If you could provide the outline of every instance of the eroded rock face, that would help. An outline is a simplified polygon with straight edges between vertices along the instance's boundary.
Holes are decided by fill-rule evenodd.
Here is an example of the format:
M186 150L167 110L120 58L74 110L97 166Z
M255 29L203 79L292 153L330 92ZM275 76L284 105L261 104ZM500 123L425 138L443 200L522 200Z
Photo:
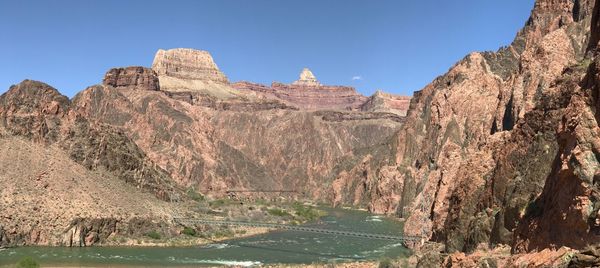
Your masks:
M160 49L156 54L151 68L160 76L167 76L182 79L210 81L226 84L228 83L227 78L218 68L209 52L200 50L180 48L165 50Z
M576 237L584 242L596 240L582 237L590 235L590 224L583 224L582 215L589 215L589 201L566 201L587 194L565 195L563 207L555 215L571 215L575 228L567 227L568 223L559 226L577 231L567 232L564 239L550 234L560 232L547 226L537 228L543 221L525 220L526 211L550 185L547 179L559 169L555 165L563 135L558 132L569 98L583 75L578 65L584 65L593 3L589 1L541 0L536 3L530 19L511 45L496 52L472 53L452 67L448 73L438 78L413 97L405 123L397 137L397 154L393 165L380 167L374 173L386 171L380 175L364 180L378 190L369 195L372 212L395 214L406 219L405 230L407 234L422 235L445 244L447 251L472 251L481 243L514 244L513 238L518 225L533 222L528 228L550 236L537 242L532 231L523 233L523 250L539 249L552 244L579 247L581 243L567 242L566 236ZM372 172L371 165L362 163L355 167L355 173ZM555 186L562 189L581 190L576 181L570 188L565 185ZM583 171L587 175L594 169L594 163ZM565 207L574 207L571 214Z
M60 129L63 123L62 119L68 116L70 109L70 101L67 97L62 95L55 89L46 84L37 81L29 80L25 80L19 84L11 86L9 90L0 97L0 122L5 129L12 134L26 137L38 141L43 141L48 140L53 143L58 140L61 134Z
M332 200L332 189L327 187L336 175L366 157L385 162L392 158L394 146L387 145L401 124L402 118L396 114L360 112L316 112L291 109L248 109L238 106L238 110L198 105L193 98L191 102L181 101L161 92L139 91L123 91L108 87L94 87L81 92L73 102L76 107L89 118L97 122L114 126L129 134L151 159L170 174L178 184L187 187L192 186L206 194L218 197L224 196L227 189L277 189L296 190L297 194L288 198L307 198L326 201ZM343 200L365 206L362 199L344 194Z
M167 50L159 50L155 56L152 67L159 77L161 90L171 92L193 92L205 94L214 98L223 99L238 98L236 91L230 87L226 76L220 71L209 53L205 51L190 49L178 48Z
M544 111L556 109L556 103L562 104L557 108L559 112L553 125L556 132L557 149L550 174L546 177L544 187L541 193L530 201L524 213L523 221L519 222L516 232L514 250L518 252L525 252L558 245L563 245L580 249L600 242L600 189L598 183L600 171L600 160L597 155L600 150L600 130L598 118L598 97L600 93L600 61L597 44L589 47L595 57L588 68L584 64L569 70L555 86L557 94L548 96L549 101L541 103L538 109ZM595 14L593 18L594 24L600 18L600 14ZM592 27L592 31L599 31L597 27Z
M367 101L367 97L360 94L352 87L338 86L330 86L320 85L316 86L304 84L293 84L289 85L275 82L270 86L247 82L239 82L231 85L235 88L243 92L251 92L259 95L265 98L278 99L289 105L305 110L358 110L361 105Z
M149 189L162 199L167 200L170 192L174 190L168 175L162 170L155 167L153 163L146 158L144 153L128 138L120 131L105 125L96 125L90 122L71 106L69 99L50 86L41 82L29 80L25 80L19 84L11 87L7 92L0 96L0 129L13 135L24 137L34 141L57 145L64 149L73 160L92 170L96 170L100 168L109 170L119 177L140 187Z
M2 153L0 157L0 224L0 246L46 245L65 246L87 246L106 242L116 235L127 236L142 229L130 224L138 222L152 223L159 222L166 227L166 221L173 212L166 201L181 192L166 173L147 158L137 145L121 132L112 127L93 123L80 114L72 105L71 101L49 85L37 81L25 80L0 96L0 146ZM108 86L115 91L123 90Z
M138 66L130 66L132 67L118 68L114 68L108 71L105 75L103 82L104 85L110 86L121 89L142 90L151 90L155 91L160 89L158 76L156 74L152 69Z

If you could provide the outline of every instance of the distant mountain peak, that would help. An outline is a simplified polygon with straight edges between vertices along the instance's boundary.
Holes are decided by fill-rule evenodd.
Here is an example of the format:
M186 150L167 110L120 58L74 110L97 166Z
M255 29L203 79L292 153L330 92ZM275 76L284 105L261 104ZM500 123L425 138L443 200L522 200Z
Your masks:
M319 86L321 85L312 72L307 68L303 68L302 72L300 73L299 80L293 82L293 85L314 86Z

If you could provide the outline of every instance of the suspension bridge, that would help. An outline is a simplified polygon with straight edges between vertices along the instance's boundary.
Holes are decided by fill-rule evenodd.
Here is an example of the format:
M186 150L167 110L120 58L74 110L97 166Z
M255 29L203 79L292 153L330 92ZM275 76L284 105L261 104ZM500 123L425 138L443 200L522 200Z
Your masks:
M407 243L407 242L414 243L423 243L424 241L423 237L415 236L398 236L392 235L371 233L348 231L343 230L327 229L293 225L271 223L239 221L219 220L214 220L191 218L181 218L177 217L173 218L174 222L185 226L192 225L216 225L220 226L224 225L229 226L256 227L261 228L278 229L314 233L330 235L336 235L354 237L372 239L376 239L397 241Z

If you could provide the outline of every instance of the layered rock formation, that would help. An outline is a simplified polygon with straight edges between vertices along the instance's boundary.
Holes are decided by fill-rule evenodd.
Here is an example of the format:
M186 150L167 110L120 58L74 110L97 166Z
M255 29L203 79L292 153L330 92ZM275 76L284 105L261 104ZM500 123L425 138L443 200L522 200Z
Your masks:
M321 85L309 69L305 68L300 75L300 79L290 84L286 84L273 82L270 87L265 85L248 82L240 82L232 84L234 88L248 94L256 95L262 98L274 99L282 101L288 105L305 110L359 110L361 106L369 99L360 94L352 87Z
M381 112L388 112L397 114L405 116L409 108L411 97L401 96L385 93L380 90L378 90L364 103L360 107L362 111Z
M162 50L161 48L156 54L151 68L160 76L174 77L175 78L190 80L211 81L224 84L228 84L228 79L218 68L210 54L206 51L191 49L177 48L179 49ZM164 88L164 90L168 90L168 88Z
M253 106L247 103L269 102L305 110L361 110L361 106L367 102L368 98L360 94L353 87L337 86L329 86L321 85L311 71L307 68L303 69L298 80L289 85L275 82L270 86L247 82L229 83L225 75L220 71L209 53L204 50L180 49L159 50L155 56L152 68L157 74L159 78L161 90L169 93L176 98L190 102L199 103L212 107L227 106L231 103L235 106L240 103L246 103L240 106ZM401 104L397 105L398 99L392 98L397 100L387 102L396 106L391 110L365 110L380 112L393 112L405 116L405 111L408 107Z
M151 68L158 74L161 87L161 90L175 92L192 92L201 93L219 99L225 99L238 97L234 89L228 86L229 83L227 77L219 70L212 57L208 52L199 50L178 48L179 49L159 50L156 54Z
M131 66L133 67L118 68L114 68L108 71L105 76L103 80L103 84L117 88L129 89L138 90L153 90L155 91L160 89L158 76L156 74L153 70L148 68L137 66Z

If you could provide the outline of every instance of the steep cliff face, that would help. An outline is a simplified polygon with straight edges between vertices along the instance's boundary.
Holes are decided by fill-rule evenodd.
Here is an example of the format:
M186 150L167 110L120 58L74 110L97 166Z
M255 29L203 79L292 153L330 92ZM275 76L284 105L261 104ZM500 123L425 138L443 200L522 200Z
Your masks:
M395 164L379 169L393 172L376 178L375 188L383 189L369 202L374 212L393 213L406 218L405 230L407 234L423 235L444 243L449 251L470 251L480 243L497 243L512 244L513 233L531 202L544 190L547 178L553 171L552 164L559 147L554 131L560 112L553 112L552 104L560 106L562 98L548 101L558 83L575 84L581 71L564 72L567 67L579 64L585 57L593 2L587 1L549 1L541 0L536 3L530 19L511 45L496 52L472 53L451 68L448 72L414 95L404 126L397 137L398 145ZM547 110L535 108L550 101Z
M597 267L600 262L600 256L597 245L600 241L600 190L598 182L600 171L600 133L598 109L600 92L600 60L597 39L600 1L596 1L591 22L591 38L586 57L575 64L566 68L550 85L533 109L527 112L512 131L506 133L503 141L497 142L495 147L483 147L493 151L495 166L489 177L484 178L486 186L480 190L463 184L463 194L449 214L450 222L446 244L450 248L472 249L473 244L483 242L511 244L513 256L502 254L495 259L499 266L513 267L526 265L538 267ZM490 260L489 255L478 252L470 256L458 252L445 260L446 267L463 267ZM467 221L479 209L479 214L475 216L480 222ZM456 230L466 226L474 231L461 231ZM463 241L460 235L467 236Z
M160 82L161 90L172 92L192 92L202 94L212 98L221 99L230 99L239 97L236 91L230 87L227 77L219 70L212 57L207 51L196 50L192 49L177 48L168 50L159 50L156 54L151 68L157 73Z
M565 73L555 86L559 96L548 96L554 102L541 104L539 110L553 109L553 103L560 103L560 114L554 126L556 133L557 149L553 159L551 172L546 178L542 192L532 200L524 216L524 220L519 223L515 237L515 251L528 251L558 245L564 245L575 248L580 248L600 242L600 189L598 183L600 176L600 133L598 108L600 92L600 61L597 38L600 31L598 27L600 1L596 1L592 18L591 37L589 48L591 60L586 59L584 63L590 65L587 69L583 64L576 69ZM571 73L578 74L574 77Z
M137 66L131 66L133 67L118 68L114 68L108 71L105 76L103 80L103 84L109 85L113 87L118 88L138 90L158 90L160 89L158 76L153 70L148 68Z
M151 68L161 77L170 77L188 80L211 81L223 84L228 84L228 79L218 68L210 54L206 51L191 49L177 48L179 49L159 50L156 54Z

